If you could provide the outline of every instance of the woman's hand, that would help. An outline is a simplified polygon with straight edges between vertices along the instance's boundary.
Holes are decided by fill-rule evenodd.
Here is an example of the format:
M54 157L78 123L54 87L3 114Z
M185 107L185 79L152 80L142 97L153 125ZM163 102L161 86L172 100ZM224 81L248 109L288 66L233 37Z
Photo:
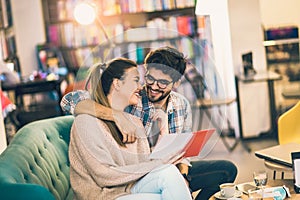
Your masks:
M136 134L137 128L135 124L128 118L124 112L120 111L115 111L114 109L113 114L114 120L117 126L121 132L123 137L123 143L132 143L136 141Z

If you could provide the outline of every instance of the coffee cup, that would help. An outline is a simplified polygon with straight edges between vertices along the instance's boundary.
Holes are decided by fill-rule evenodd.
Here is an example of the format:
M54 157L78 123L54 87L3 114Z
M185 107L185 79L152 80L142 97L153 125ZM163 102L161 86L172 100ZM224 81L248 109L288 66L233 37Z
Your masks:
M236 191L236 187L234 183L223 183L225 184L221 184L220 187L220 193L221 197L228 198L229 198L233 197Z

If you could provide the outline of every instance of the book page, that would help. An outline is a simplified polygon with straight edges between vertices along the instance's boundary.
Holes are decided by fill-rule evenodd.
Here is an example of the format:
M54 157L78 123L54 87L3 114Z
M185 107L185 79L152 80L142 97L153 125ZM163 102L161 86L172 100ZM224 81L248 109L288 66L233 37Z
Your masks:
M198 156L200 152L213 133L215 132L215 129L208 129L206 130L201 130L193 133L171 134L167 134L162 136L154 148L151 154L150 155L150 159L166 159L170 158L175 155L180 153L185 152L184 156L182 157L187 157Z
M184 150L185 146L189 143L193 136L193 134L191 133L184 133L182 134L167 134L162 136L150 155L149 159L166 159L170 158L178 153L180 153Z

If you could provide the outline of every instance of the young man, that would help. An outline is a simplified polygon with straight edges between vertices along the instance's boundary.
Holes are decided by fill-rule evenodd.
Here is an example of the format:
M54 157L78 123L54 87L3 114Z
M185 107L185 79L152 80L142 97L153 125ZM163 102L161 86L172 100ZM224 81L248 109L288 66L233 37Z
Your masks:
M146 130L150 146L154 146L157 139L157 132L153 131L156 121L155 121L157 110L160 109L167 113L169 134L190 132L192 128L192 117L190 105L186 98L171 90L178 86L186 68L186 60L183 55L175 49L170 47L162 47L150 52L145 59L145 65L146 69L145 78L145 84L141 93L142 98L140 103L136 106L127 108L126 111L140 117ZM237 174L237 168L232 162L223 160L213 161L193 161L189 163L185 160L177 166L180 171L186 179L191 191L201 190L195 200L207 199L216 192L219 191L219 185L225 182L234 182ZM118 127L123 130L129 127L127 134L123 135L123 142L133 142L135 139L130 121L118 113L93 102L89 100L89 96L86 92L80 91L66 94L61 103L63 110L73 113L87 113L103 119L115 121Z

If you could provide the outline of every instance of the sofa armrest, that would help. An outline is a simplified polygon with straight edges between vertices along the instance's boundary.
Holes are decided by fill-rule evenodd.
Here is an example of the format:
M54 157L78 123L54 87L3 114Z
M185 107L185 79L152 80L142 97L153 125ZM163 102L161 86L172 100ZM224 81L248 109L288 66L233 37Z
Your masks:
M10 200L29 200L27 199L34 200L55 200L54 196L45 188L39 185L31 184L2 184L1 183L0 188L1 199Z

